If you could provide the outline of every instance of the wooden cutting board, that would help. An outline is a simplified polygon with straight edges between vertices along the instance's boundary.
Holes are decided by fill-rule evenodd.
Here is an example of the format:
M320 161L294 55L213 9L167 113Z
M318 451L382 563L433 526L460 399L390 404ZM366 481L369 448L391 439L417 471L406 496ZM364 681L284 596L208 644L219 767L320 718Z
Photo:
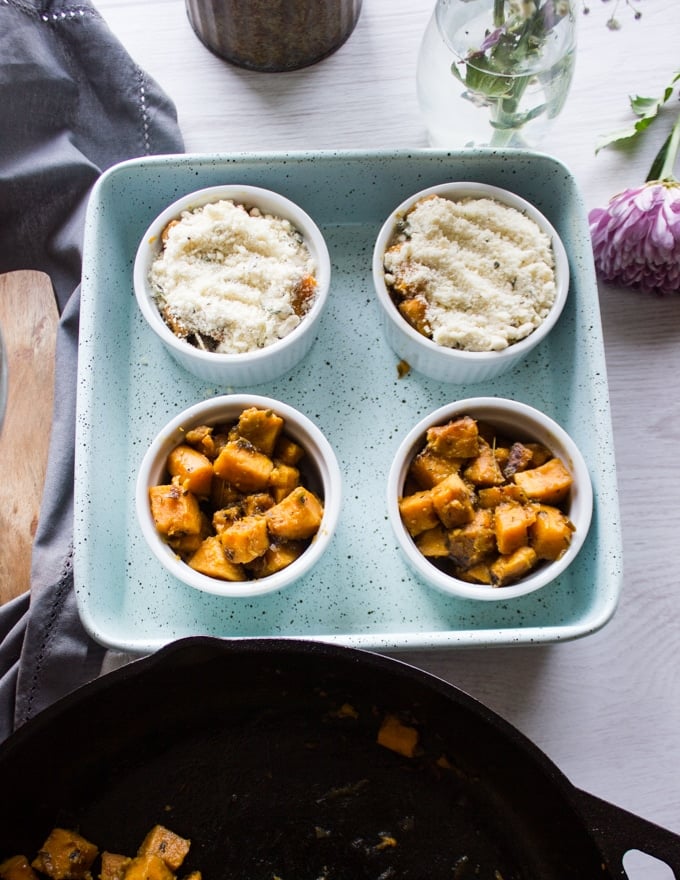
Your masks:
M9 368L8 399L0 440L0 535L0 604L29 590L32 543L37 525L46 469L54 393L54 360L58 314L51 281L47 275L33 271L17 271L0 276L0 327L6 348Z

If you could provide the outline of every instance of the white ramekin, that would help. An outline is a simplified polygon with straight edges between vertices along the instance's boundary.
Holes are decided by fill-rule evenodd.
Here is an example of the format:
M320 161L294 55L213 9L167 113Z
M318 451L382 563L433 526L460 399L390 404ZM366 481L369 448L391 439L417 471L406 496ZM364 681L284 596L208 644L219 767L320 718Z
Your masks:
M587 536L592 516L593 502L592 484L584 458L571 436L550 417L523 403L501 398L481 397L456 401L438 408L416 424L400 443L392 463L387 482L387 507L389 519L398 544L413 572L424 582L449 595L470 599L503 601L528 594L546 586L560 576L574 561ZM569 548L559 560L547 563L516 583L501 587L471 584L450 575L438 568L421 553L402 521L399 509L399 500L402 496L407 472L414 456L424 444L427 430L431 427L445 424L452 419L464 415L485 422L512 439L539 442L551 450L556 457L560 458L572 475L573 484L565 512L575 527Z
M331 270L329 253L322 233L310 216L294 202L275 192L254 186L233 184L210 187L188 194L174 202L156 217L145 233L137 250L133 271L134 290L139 307L149 327L179 364L201 380L225 386L243 387L272 381L295 367L309 351L317 336L319 323L328 298ZM285 337L266 347L245 353L227 354L204 351L175 335L162 318L155 303L149 280L151 265L161 251L161 234L170 221L179 217L183 211L191 210L219 200L231 200L289 220L303 238L316 264L317 288L312 306L297 328Z
M393 210L382 226L375 243L372 265L373 280L386 340L395 353L417 371L437 381L460 384L479 382L493 378L513 368L547 337L559 318L566 302L569 286L569 264L564 246L554 227L532 204L510 191L486 184L471 182L448 182L425 189L412 195ZM399 312L391 298L385 281L384 254L394 235L398 223L419 200L432 195L454 200L470 197L482 197L494 199L522 212L534 220L551 239L555 261L556 299L547 317L530 335L500 351L483 352L459 350L439 345L414 329Z
M150 444L139 466L136 487L136 511L142 534L154 556L174 577L197 590L226 597L257 597L283 589L309 573L329 547L339 519L341 504L341 473L335 453L320 429L306 416L288 404L267 397L251 394L231 394L217 397L195 404L172 418ZM284 432L304 449L306 454L302 469L308 486L323 500L324 512L319 530L303 554L283 570L263 578L244 582L226 582L197 572L180 559L157 531L151 513L148 488L163 483L168 453L183 441L187 430L202 424L211 425L235 422L243 411L250 407L270 409L284 419Z

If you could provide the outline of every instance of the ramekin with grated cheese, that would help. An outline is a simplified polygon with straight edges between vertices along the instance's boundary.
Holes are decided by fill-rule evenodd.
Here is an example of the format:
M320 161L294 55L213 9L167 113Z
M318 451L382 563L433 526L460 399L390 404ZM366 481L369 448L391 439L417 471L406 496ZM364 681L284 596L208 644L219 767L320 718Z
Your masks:
M489 197L446 198L438 195L429 195L417 201L398 224L397 232L384 256L385 281L395 304L412 326L441 346L478 352L502 350L531 334L547 317L556 299L555 261L550 237L531 217L516 208Z
M163 318L176 335L207 351L230 354L244 353L267 347L291 333L305 317L313 301L316 287L315 262L303 238L290 221L228 199L219 200L185 212L164 229L162 250L152 264L149 277L154 298Z

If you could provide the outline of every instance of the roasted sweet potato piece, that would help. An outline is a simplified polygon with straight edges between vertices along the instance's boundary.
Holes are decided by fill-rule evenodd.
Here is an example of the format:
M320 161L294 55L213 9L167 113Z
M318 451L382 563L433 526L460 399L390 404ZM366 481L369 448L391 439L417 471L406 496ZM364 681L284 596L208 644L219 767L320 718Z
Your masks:
M493 447L480 437L479 444L479 453L468 465L463 472L465 478L475 485L485 487L499 485L504 482L504 477L495 455Z
M197 498L176 483L161 485L149 487L149 496L151 511L157 530L163 535L170 537L185 535L196 535L200 533L202 524L201 513Z
M499 556L490 566L490 572L493 585L499 587L515 581L527 574L534 568L538 560L535 551L530 546L522 546L513 553L506 556Z
M131 861L131 857L121 854L104 851L101 857L101 866L99 876L99 880L123 880L125 872Z
M243 498L241 504L244 516L253 516L261 514L274 505L275 501L269 492L249 494Z
M271 458L273 454L277 441L283 429L284 419L270 410L253 407L244 410L239 417L236 429L239 436L249 441L258 451Z
M208 457L211 461L215 458L216 452L214 434L214 430L213 426L201 425L188 430L185 435L186 443Z
M172 449L167 458L166 464L170 477L178 477L181 485L187 490L200 497L206 497L210 495L212 479L214 474L212 463L205 455L188 444L181 444Z
M38 875L32 867L27 857L23 855L15 855L3 861L0 865L0 880L38 880Z
M449 556L449 545L447 533L440 523L433 528L428 529L418 535L415 541L417 547L422 554L429 558L444 558Z
M300 484L300 471L295 466L280 464L275 464L270 474L268 484L276 502L283 500L290 492Z
M211 489L210 504L213 509L220 509L232 506L240 502L243 495L238 489L226 480L214 474Z
M449 555L458 567L467 569L496 554L497 550L493 513L489 510L476 510L473 520L461 527L451 530L448 534Z
M477 493L479 507L487 509L494 508L504 502L516 502L522 504L527 503L528 499L523 490L517 485L513 483L509 483L504 485L482 488Z
M479 449L479 435L476 421L468 416L464 416L453 420L444 425L429 428L426 434L426 442L433 451L446 458L471 458L477 456Z
M551 561L559 559L569 547L574 530L574 526L565 514L556 507L547 505L537 505L535 521L529 529L529 535L530 543L536 553L538 558Z
M125 876L125 880L175 880L175 876L172 871L161 857L150 852L149 854L139 855L132 859L126 870Z
M301 556L307 546L306 542L300 541L284 541L270 544L265 553L247 566L249 571L258 578L265 577L285 568Z
M533 507L506 501L495 508L493 516L496 541L499 553L504 554L510 554L521 547L529 544L529 528L535 520L535 511Z
M490 586L492 582L491 572L488 564L482 562L465 569L460 569L456 571L456 576L462 580L470 583Z
M417 297L409 297L401 301L398 305L398 310L408 323L421 334L430 337L432 333L432 329L427 316L427 303L424 299Z
M227 559L226 553L218 536L208 536L200 545L194 554L187 559L187 564L195 570L210 577L232 582L244 581L248 579L242 566L234 563Z
M433 488L431 492L433 505L438 517L446 529L454 528L472 520L474 515L473 494L470 488L458 474L452 474Z
M269 478L274 466L270 458L258 450L248 441L244 439L230 440L221 451L213 465L215 474L233 485L240 491L246 493L261 491L267 489Z
M377 736L377 743L382 746L406 757L415 757L419 739L419 734L416 728L403 722L396 715L386 714L380 726Z
M402 520L409 534L414 537L425 531L433 528L439 524L439 519L433 503L431 490L423 490L406 496L399 500L399 509Z
M273 458L278 463L295 466L305 457L305 451L301 446L283 433L279 438L276 445Z
M282 540L304 540L312 537L319 529L323 516L323 504L311 491L300 485L284 499L264 513L270 534Z
M138 855L154 854L160 857L172 871L176 871L181 866L189 851L191 844L190 839L184 838L162 825L157 824L147 833L138 850Z
M98 847L76 832L58 827L52 830L43 844L32 864L35 869L55 880L90 880L91 876L90 870L94 861L98 854Z
M421 489L430 489L450 475L459 472L463 459L448 458L441 456L427 446L414 457L409 468L409 474Z
M258 516L249 516L236 520L219 534L219 539L223 547L226 557L230 562L238 564L246 564L263 555L270 545L267 521L263 515Z
M569 493L573 481L570 473L560 459L554 457L538 467L516 473L514 477L515 483L521 487L529 499L552 505L556 504L565 499Z

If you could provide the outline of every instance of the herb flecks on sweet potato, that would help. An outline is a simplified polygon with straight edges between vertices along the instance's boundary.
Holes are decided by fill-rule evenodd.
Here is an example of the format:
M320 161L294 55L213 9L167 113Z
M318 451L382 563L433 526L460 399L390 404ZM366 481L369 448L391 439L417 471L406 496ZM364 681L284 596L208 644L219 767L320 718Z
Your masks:
M403 496L397 500L402 520L420 552L442 570L468 583L502 587L516 582L540 566L559 559L570 546L574 528L565 511L572 488L573 479L566 465L542 444L498 435L490 425L464 416L428 430L423 445L414 455L406 476Z
M245 581L265 577L288 566L303 553L318 531L324 514L323 500L305 486L303 473L305 450L286 434L284 420L271 410L249 407L233 423L214 426L201 425L186 432L183 441L167 457L168 483L150 487L149 494L152 515L157 529L184 562L200 573L225 581Z

